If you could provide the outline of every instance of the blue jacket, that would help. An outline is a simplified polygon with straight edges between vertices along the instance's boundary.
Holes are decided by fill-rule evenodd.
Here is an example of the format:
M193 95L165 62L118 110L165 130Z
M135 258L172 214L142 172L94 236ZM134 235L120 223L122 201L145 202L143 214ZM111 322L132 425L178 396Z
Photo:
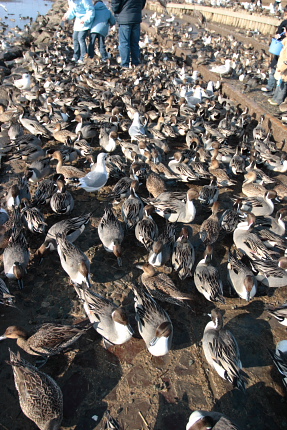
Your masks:
M124 24L136 24L142 22L142 10L145 6L146 0L112 0L111 3L112 11L116 14L116 18L119 25Z
M65 15L68 20L75 18L74 27L74 31L82 31L90 29L95 13L94 6L92 0L68 0L68 4L69 6L68 10ZM84 24L81 24L81 21L84 21Z
M108 33L109 29L109 27L115 25L116 21L115 18L112 13L101 0L95 4L94 9L95 7L95 16L91 26L90 32L93 33L98 33L103 36L106 37Z

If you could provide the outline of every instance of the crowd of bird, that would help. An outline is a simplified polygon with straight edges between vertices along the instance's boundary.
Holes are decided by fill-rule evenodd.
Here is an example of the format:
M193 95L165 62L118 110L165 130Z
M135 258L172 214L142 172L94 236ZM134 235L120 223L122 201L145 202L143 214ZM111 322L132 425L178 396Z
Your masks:
M55 38L44 50L30 49L19 59L3 67L0 97L2 201L0 213L3 271L9 282L9 290L4 280L0 280L0 305L17 306L12 292L18 287L25 295L25 278L32 257L41 263L57 254L88 319L79 325L62 325L47 321L32 336L19 326L9 326L0 339L13 338L26 353L39 357L36 367L10 350L10 360L22 410L42 430L59 429L63 418L63 402L61 390L54 380L39 369L50 357L62 352L92 327L101 335L105 346L127 344L134 332L125 308L96 292L89 258L74 242L88 225L93 212L72 216L78 193L85 192L96 201L99 196L106 201L97 228L98 236L107 253L112 253L117 265L127 267L129 262L123 262L125 246L141 246L142 258L136 265L142 272L140 280L132 285L138 334L144 339L149 354L162 357L172 349L173 323L169 308L182 305L193 318L193 296L200 294L215 306L203 334L203 352L208 363L221 377L244 392L249 378L242 368L238 344L231 332L224 328L220 304L225 303L228 284L238 297L248 302L255 296L260 283L270 290L287 286L287 241L285 235L287 153L278 148L272 134L272 124L250 114L247 108L238 105L223 94L221 80L206 82L198 71L171 50L160 47L156 37L144 36L141 42L143 65L122 71L114 55L115 34L107 41L111 59L106 63L86 61L85 65L76 65L71 62L72 52L65 29L55 30ZM186 426L187 430L211 428L238 428L219 413L198 411L192 414ZM217 35L206 34L205 30L196 38L202 49L195 48L198 63L202 52L211 59L221 40L221 55L228 41ZM282 340L271 354L286 387L286 341ZM222 240L228 247L227 277L211 258ZM237 53L237 64L255 60L249 52L244 58L239 43L233 38L229 49ZM268 310L283 325L287 326L287 305ZM43 236L43 243L32 256L33 237ZM113 418L107 415L108 428L119 428ZM58 214L60 221L49 225L50 214ZM220 66L212 66L220 78L226 74ZM171 33L171 20L165 19ZM12 172L16 165L23 170Z

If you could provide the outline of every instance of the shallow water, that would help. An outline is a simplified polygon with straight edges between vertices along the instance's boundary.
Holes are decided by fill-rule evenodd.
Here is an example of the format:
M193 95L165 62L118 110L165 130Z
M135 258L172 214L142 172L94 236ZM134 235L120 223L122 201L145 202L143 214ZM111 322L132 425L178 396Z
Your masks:
M12 1L2 0L0 4L0 21L8 25L10 29L16 26L16 25L22 29L23 29L26 24L29 24L29 20L30 16L34 21L38 14L42 15L47 13L52 7L53 1L47 0L46 1L40 0L26 0Z

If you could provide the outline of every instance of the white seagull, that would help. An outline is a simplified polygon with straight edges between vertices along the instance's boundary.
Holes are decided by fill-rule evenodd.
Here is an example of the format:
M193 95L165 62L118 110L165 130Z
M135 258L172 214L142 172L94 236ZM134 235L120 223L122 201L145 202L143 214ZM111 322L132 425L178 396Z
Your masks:
M141 123L140 116L139 112L135 112L134 115L133 121L130 127L129 128L128 132L131 138L131 141L136 140L136 141L140 138L144 136L146 136L146 131L144 125Z
M22 76L22 78L14 81L13 84L15 86L19 89L26 90L30 90L31 88L31 75L28 73L24 73Z
M226 59L225 62L226 63L222 65L218 65L211 67L210 71L214 73L219 74L221 78L221 76L229 74L231 70L231 59Z
M91 171L85 176L78 179L78 186L84 189L88 192L93 192L97 191L103 187L106 183L108 179L109 175L108 171L107 171L105 162L108 155L107 153L99 153L97 157L97 161L96 168Z

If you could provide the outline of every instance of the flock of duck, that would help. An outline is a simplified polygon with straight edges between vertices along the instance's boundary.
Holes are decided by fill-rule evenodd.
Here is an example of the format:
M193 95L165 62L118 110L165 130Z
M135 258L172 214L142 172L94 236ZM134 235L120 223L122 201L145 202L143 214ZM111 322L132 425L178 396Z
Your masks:
M61 389L51 377L38 369L51 357L66 350L92 327L102 336L105 347L127 343L138 330L151 356L164 356L172 349L173 325L172 308L181 305L192 318L195 311L194 298L199 294L212 304L211 318L202 334L202 348L207 362L219 376L244 392L249 376L242 368L238 344L232 333L223 326L223 315L220 307L230 295L226 288L229 284L237 297L248 302L255 297L259 284L273 290L287 285L287 245L285 228L287 184L286 178L287 162L286 152L279 150L272 136L271 124L264 126L264 118L258 119L223 95L221 82L205 82L201 75L173 54L158 48L156 40L143 42L144 63L139 67L122 71L112 55L108 63L88 62L80 66L68 61L73 54L62 29L57 36L44 51L35 49L26 52L21 60L6 65L12 72L3 76L0 98L2 184L4 189L0 214L3 271L9 283L9 290L3 278L0 284L0 305L16 307L13 292L17 287L25 294L25 277L32 259L53 261L56 254L73 287L87 319L80 324L66 325L50 322L41 325L32 335L17 325L7 327L0 339L17 339L17 347L38 358L35 366L10 350L10 360L22 410L42 430L59 430L63 416L63 401ZM96 202L99 196L105 203L97 228L98 237L107 253L113 254L117 266L132 269L124 256L125 247L141 246L141 256L135 266L143 273L130 287L133 293L136 328L126 308L97 293L89 257L74 243L88 225L93 215L91 211L78 216L72 214L79 195L85 192ZM224 429L239 428L223 415L215 412L196 411L190 417L185 429ZM286 387L286 341L282 340L271 354ZM212 258L223 242L229 255L226 273ZM268 310L282 324L287 326L287 305ZM33 256L30 251L37 237L45 237ZM115 420L107 415L107 428L118 428ZM58 214L60 221L50 224L51 214Z

